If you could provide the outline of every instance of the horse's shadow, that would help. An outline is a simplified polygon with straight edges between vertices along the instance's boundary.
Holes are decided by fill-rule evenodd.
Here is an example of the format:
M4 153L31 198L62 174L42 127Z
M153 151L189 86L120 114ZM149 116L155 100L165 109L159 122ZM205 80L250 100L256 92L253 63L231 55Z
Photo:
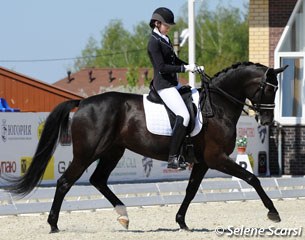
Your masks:
M163 228L157 228L159 229L149 230L120 230L117 232L124 232L139 233L150 233L167 232L206 232L206 233L210 232L214 232L216 230L214 229L208 229L204 228L200 229L196 229L182 230L178 228L177 229Z

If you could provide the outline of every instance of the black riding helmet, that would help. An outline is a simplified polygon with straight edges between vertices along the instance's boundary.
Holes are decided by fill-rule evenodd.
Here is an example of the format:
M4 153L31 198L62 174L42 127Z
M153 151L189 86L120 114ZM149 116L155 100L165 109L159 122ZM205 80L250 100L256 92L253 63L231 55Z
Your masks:
M151 28L154 28L155 26L154 22L157 21L159 21L165 24L170 25L175 25L174 19L174 15L173 13L170 9L163 7L159 7L161 8L157 8L153 13L151 19L150 24L149 24Z

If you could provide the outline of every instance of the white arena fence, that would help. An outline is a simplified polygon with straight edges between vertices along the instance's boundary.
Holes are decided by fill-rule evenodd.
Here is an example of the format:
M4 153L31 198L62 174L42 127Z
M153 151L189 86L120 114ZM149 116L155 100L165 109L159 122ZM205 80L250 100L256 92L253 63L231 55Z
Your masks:
M115 194L124 202L127 207L178 204L182 203L187 185L189 181L178 181L174 182L137 183L125 184L111 184L110 187ZM229 178L223 178L219 179L204 179L201 184L193 203L227 201L257 200L259 197L252 187L243 181ZM53 200L55 189L54 187L39 187L34 192L22 199L16 200L7 192L0 188L0 215L14 215L32 213L41 213L49 211ZM92 186L76 185L71 188L64 201L62 207L62 211L93 210L107 208L112 208L111 204ZM297 198L305 198L305 177L285 177L281 178L260 178L261 183L270 198L274 199Z

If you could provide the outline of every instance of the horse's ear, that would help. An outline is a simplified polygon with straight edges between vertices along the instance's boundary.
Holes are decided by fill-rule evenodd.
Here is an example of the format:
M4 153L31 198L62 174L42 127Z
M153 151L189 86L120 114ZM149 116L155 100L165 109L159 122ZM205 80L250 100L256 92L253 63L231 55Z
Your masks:
M284 71L289 65L287 65L285 66L280 68L274 69L274 72L276 75Z

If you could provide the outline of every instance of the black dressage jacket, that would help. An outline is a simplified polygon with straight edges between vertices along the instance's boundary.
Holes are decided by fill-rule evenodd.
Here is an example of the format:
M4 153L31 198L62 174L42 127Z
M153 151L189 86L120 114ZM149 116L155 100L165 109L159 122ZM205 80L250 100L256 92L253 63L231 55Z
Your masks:
M178 58L175 53L171 42L168 42L155 32L153 32L148 43L147 50L154 70L153 83L154 88L158 91L158 90L175 86L179 83L178 82L177 73L181 72L185 72L185 67L184 67L187 63Z

